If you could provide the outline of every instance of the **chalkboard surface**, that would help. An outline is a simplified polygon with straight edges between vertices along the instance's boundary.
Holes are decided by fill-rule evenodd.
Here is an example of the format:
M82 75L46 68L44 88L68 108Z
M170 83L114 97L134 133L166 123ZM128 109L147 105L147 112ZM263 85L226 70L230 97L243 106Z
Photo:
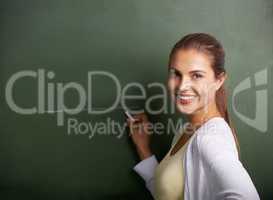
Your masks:
M166 84L168 55L174 43L187 33L196 32L206 32L212 34L222 42L226 52L226 68L229 75L227 85L230 92L229 109L239 137L242 160L253 180L262 199L272 199L273 169L273 134L272 119L273 109L271 104L272 94L273 16L272 0L221 1L217 0L201 1L175 0L169 1L119 0L113 1L99 0L83 1L61 0L7 0L3 0L0 9L1 22L0 43L0 99L0 160L1 164L0 177L0 199L151 199L142 179L131 169L139 161L133 145L127 135L127 130L122 127L115 131L105 130L102 125L111 120L117 124L123 124L125 119L120 103L108 113L98 114L87 112L91 107L99 111L111 106L117 97L113 76L118 80L122 89L129 83L136 82L145 86L147 97L161 92L159 87L148 88L148 84L155 82L162 84ZM173 135L173 131L167 131L163 134L152 136L152 149L160 161L170 146ZM166 123L171 118L178 120L181 116L163 112L156 114L148 113L150 121ZM246 119L255 119L256 101L264 93L259 104L265 105L266 117L261 119L259 128L253 121ZM233 107L231 100L237 86L245 79L251 83L251 87L235 95ZM129 102L131 107L142 107L146 104L144 99ZM66 109L78 107L78 113L63 112L64 104ZM127 91L134 96L140 92L139 88L131 88ZM156 100L151 104L156 108L161 107L162 101ZM90 74L95 73L93 81L90 85ZM87 98L79 99L79 92ZM259 81L264 83L255 87ZM22 111L29 112L22 115ZM259 90L265 92L255 93Z

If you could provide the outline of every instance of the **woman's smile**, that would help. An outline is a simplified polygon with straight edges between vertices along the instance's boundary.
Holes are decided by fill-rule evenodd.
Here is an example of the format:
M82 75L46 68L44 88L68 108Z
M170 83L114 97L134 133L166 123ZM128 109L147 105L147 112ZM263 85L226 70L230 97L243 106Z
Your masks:
M185 106L190 104L194 102L193 101L198 97L195 95L178 95L180 94L176 95L176 97L177 103L178 103Z

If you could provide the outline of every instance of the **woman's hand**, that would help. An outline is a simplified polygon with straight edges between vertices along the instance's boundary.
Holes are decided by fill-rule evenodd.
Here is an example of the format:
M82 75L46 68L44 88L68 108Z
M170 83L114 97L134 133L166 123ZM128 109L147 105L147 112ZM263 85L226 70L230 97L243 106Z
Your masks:
M153 155L150 149L150 135L149 126L150 122L149 122L146 114L145 113L141 113L133 116L135 120L135 121L130 120L128 117L127 122L127 123L130 129L130 133L129 133L132 140L136 147L137 152L141 160L143 160Z

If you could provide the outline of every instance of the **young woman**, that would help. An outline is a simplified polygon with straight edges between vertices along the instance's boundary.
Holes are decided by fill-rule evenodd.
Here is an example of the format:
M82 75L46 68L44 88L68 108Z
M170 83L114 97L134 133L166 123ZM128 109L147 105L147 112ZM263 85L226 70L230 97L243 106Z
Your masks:
M224 66L225 56L224 50L222 46L213 36L203 33L195 33L187 35L177 42L170 53L169 62L169 69L168 88L173 101L180 112L186 116L193 131L184 131L182 135L177 138L174 138L172 147L160 163L156 159L152 153L149 146L150 137L147 129L137 129L133 128L136 122L128 119L128 123L131 128L130 135L135 145L141 161L133 169L145 180L146 186L154 198L158 200L229 200L255 200L260 199L252 181L239 159L239 147L235 131L230 122L227 107L224 84L227 76ZM145 114L134 115L138 122L146 127L148 121Z

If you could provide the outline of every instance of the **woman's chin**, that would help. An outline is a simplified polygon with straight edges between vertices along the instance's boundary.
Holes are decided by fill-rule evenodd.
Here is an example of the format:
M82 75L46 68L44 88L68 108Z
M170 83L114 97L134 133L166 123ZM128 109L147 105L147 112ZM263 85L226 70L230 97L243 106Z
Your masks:
M195 111L196 110L192 107L190 106L184 106L180 104L176 104L177 110L181 113L186 115L190 115L194 113Z

